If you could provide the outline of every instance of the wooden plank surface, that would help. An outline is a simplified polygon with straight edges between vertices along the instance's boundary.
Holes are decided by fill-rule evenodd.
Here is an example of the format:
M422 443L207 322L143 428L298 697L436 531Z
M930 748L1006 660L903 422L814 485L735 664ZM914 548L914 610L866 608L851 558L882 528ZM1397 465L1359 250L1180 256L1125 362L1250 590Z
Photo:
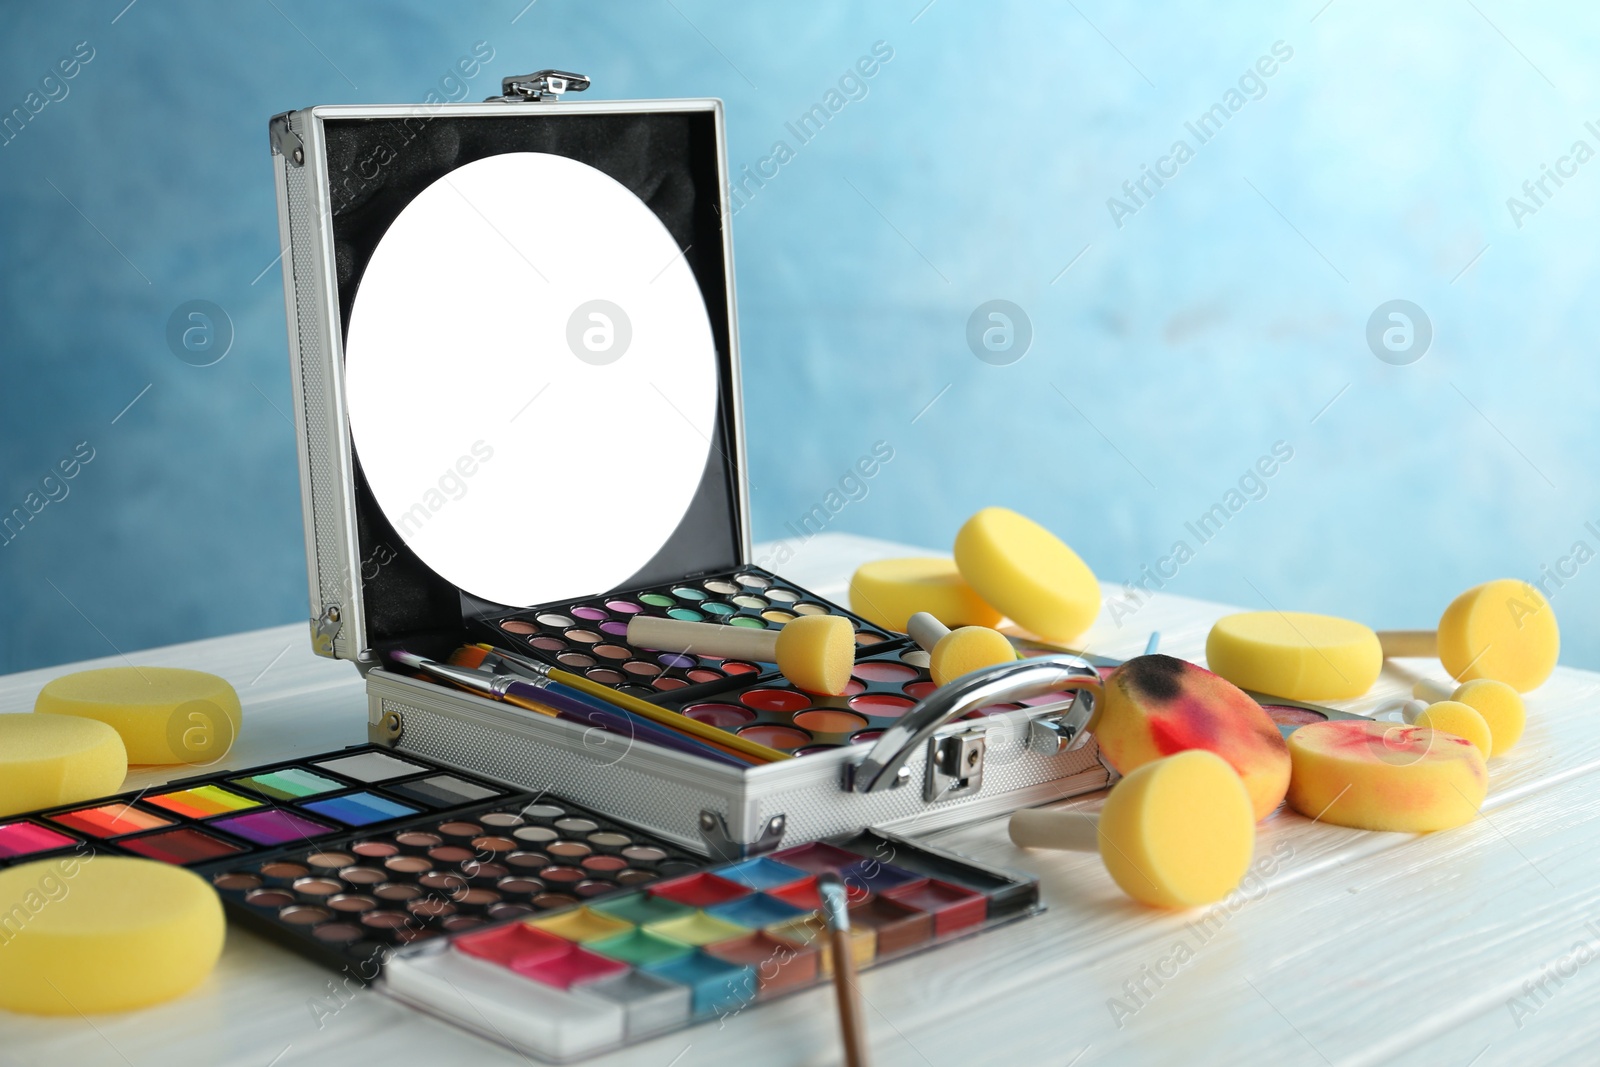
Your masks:
M1485 816L1465 828L1424 837L1354 832L1281 811L1262 824L1253 876L1235 897L1214 908L1169 915L1140 907L1120 895L1094 856L1019 851L998 818L945 831L932 840L976 858L1038 874L1050 910L1038 917L862 975L867 1018L877 1064L1070 1063L1591 1063L1600 987L1600 726L1595 717L1600 675L1564 669L1529 699L1530 728L1516 751L1494 762ZM366 991L346 990L331 973L232 927L225 956L203 988L175 1003L128 1015L56 1020L0 1013L0 1064L229 1065L471 1062L488 1066L529 1061ZM313 657L305 625L295 625L0 677L0 711L27 711L43 681L70 670L129 662L193 667L221 674L239 688L246 724L227 765L240 767L365 741L365 697L354 667ZM827 990L814 990L590 1061L595 1065L825 1064L838 1062L837 1030ZM1205 634L1224 606L1158 594L1118 628L1103 620L1085 641L1092 651L1119 657L1139 653L1150 630L1161 630L1163 651L1201 661ZM799 546L778 570L821 594L843 600L847 577L861 560L918 550L844 535L821 535ZM1404 692L1427 663L1392 666L1357 710ZM130 774L131 789L167 779L158 771ZM1090 796L1061 805L1093 812L1100 798Z

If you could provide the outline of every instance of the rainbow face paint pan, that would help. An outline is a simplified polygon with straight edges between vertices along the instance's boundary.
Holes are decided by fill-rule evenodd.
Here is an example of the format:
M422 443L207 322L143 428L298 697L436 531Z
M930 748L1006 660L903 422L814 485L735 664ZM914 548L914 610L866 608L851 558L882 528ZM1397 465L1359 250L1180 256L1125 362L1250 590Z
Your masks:
M449 937L444 944L401 946L387 962L380 992L542 1061L565 1063L740 1010L830 980L832 963L817 905L792 906L749 885L833 870L849 888L853 956L859 968L898 959L1038 912L1038 884L1031 878L985 868L902 838L870 831L711 868L596 905L574 904L538 918L518 919ZM919 868L962 873L962 883L928 878Z

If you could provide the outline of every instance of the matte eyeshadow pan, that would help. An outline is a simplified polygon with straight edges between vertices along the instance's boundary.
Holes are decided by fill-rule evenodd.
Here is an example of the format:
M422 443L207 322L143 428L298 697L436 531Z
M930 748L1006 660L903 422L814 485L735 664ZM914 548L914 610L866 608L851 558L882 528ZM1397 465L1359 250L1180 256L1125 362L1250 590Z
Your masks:
M349 756L316 762L317 766L356 781L371 784L385 781L428 770L425 766L379 752L367 752Z
M417 809L390 801L371 793L357 793L303 804L306 809L336 820L349 826L361 827L419 813Z
M77 843L77 839L51 829L25 822L18 822L9 824L0 824L0 858L13 858L54 849L72 846Z
M173 864L182 865L214 859L244 851L239 847L192 828L182 827L118 842L122 847L139 855Z
M97 838L112 838L135 832L173 825L173 820L134 807L124 803L114 803L50 816L51 821Z

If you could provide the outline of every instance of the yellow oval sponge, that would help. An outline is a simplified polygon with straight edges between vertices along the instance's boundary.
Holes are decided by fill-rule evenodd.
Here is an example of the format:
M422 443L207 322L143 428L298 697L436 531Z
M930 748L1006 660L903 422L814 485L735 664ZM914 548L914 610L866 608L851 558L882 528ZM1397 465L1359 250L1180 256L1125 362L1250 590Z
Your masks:
M905 632L910 615L924 610L948 627L954 628L970 625L994 627L1001 621L1001 613L986 603L961 576L953 559L932 557L913 557L871 561L858 568L850 581L849 594L851 609L875 624L897 632Z
M35 712L102 720L117 730L126 745L128 762L135 764L206 764L220 759L229 751L241 727L241 705L236 692L226 680L208 673L178 668L150 667L117 667L79 672L59 677L46 684L36 700Z
M0 872L0 1009L46 1015L90 1015L134 1009L168 1000L191 990L211 971L223 947L225 923L221 904L214 890L193 872L151 860L104 856L70 857L20 865Z
M1465 703L1452 700L1434 702L1420 712L1411 723L1415 726L1438 731L1466 739L1474 745L1486 759L1493 753L1493 733L1482 715Z
M1405 832L1429 832L1457 826L1474 819L1487 793L1487 770L1481 752L1468 740L1424 728L1360 719L1307 723L1288 736L1288 747L1293 767L1287 798L1289 805L1303 815L1325 822L1360 829Z
M1119 782L1106 798L1098 824L1102 859L1116 883L1133 898L1155 906L1183 908L1219 901L1236 888L1248 868L1255 842L1255 815L1244 782L1226 761L1210 751L1188 750L1141 766Z
M1094 622L1100 607L1099 585L1092 571L1074 551L1042 526L1010 509L991 507L977 512L958 531L953 552L962 576L984 600L1025 629L1049 642L1066 643L1078 638Z
M128 763L124 743L116 731L102 722L84 719L28 714L0 714L0 816L78 802L118 791L126 775Z
M1527 692L1540 686L1553 671L1559 656L1559 629L1553 610L1541 594L1528 583L1513 579L1501 579L1479 585L1458 596L1445 610L1438 625L1438 656L1445 669L1459 681L1490 678L1507 683L1520 692Z
M1376 680L1383 664L1383 650L1374 631L1358 623L1330 616L1293 612L1261 611L1226 616L1214 624L1207 638L1206 655L1208 668L1242 688L1289 699L1311 701L1350 699L1364 694Z

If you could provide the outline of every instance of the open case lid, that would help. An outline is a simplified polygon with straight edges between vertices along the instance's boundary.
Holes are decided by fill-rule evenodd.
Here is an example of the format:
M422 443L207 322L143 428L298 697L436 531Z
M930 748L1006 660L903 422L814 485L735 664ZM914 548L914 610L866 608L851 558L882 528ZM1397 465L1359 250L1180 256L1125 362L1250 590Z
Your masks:
M507 97L482 104L317 107L273 119L291 354L300 443L314 642L321 653L364 661L373 648L420 635L460 633L469 618L738 566L750 558L737 342L720 100L555 103L551 93L519 94L507 78Z

